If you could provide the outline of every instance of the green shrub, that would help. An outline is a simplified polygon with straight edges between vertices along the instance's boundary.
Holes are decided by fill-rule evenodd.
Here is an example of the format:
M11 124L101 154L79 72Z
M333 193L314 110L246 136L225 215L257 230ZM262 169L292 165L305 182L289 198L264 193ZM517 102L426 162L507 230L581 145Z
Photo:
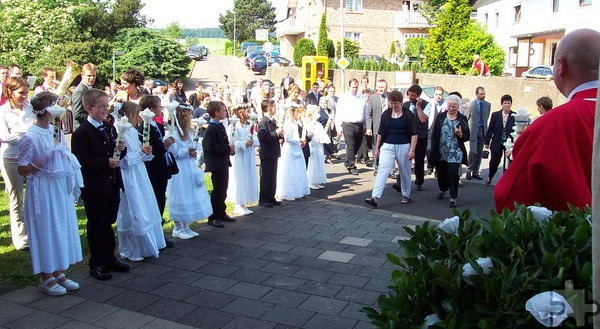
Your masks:
M316 51L314 43L311 39L304 38L299 39L294 48L293 59L295 66L301 66L302 62L302 57L307 56L316 56Z
M513 212L506 210L500 214L492 212L490 220L473 216L469 209L460 214L455 209L454 214L460 216L457 234L443 233L428 223L413 229L404 227L411 236L409 240L399 241L406 256L387 255L388 260L399 267L391 272L392 284L387 295L381 295L377 302L379 310L363 308L374 325L380 328L420 328L426 316L436 314L441 321L428 328L543 328L524 307L527 300L538 293L563 289L571 283L576 288L591 293L592 277L590 208L582 209L571 208L571 212L556 212L546 220L535 219L531 211L521 205ZM480 257L489 257L494 263L488 275L475 261ZM470 264L477 274L465 279L462 268L466 264ZM576 324L564 322L565 327L575 327Z

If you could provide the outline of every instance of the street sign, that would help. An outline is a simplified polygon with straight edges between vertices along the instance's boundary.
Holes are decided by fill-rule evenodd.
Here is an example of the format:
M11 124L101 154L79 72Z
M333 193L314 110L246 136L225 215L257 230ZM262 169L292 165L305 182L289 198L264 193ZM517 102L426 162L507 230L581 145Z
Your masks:
M341 57L336 63L342 70L346 69L350 63L345 57Z
M268 41L268 29L256 29L255 32L257 41Z
M267 53L271 53L274 49L274 45L270 42L265 42L262 47L263 48L261 49Z
M270 59L272 55L271 52L266 52L264 56L268 59Z

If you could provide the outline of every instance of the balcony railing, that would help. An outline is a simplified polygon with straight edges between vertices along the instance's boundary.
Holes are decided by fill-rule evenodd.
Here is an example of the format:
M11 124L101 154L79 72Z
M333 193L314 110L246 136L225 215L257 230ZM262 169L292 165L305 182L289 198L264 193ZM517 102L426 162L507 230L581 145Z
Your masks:
M406 11L399 11L394 14L394 26L396 29L401 28L422 28L431 27L431 26L426 19L421 13L417 11L408 10Z
M299 34L304 33L306 29L306 25L304 20L298 17L290 17L283 21L277 24L276 31L276 36L287 35L295 35Z

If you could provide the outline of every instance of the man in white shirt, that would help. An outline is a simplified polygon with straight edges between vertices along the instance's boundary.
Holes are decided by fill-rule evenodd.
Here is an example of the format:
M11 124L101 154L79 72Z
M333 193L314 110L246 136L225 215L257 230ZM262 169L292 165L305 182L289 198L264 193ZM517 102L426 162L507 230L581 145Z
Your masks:
M345 165L349 172L354 175L358 175L358 171L355 164L356 160L356 154L361 145L364 132L365 112L366 105L364 95L358 92L358 79L350 79L348 92L339 97L335 120L336 128L338 132L338 136L343 133L346 144L346 160Z
M34 96L35 95L43 91L49 91L55 93L56 83L56 73L55 69L47 67L45 68L44 68L41 75L43 80L43 83L35 88L34 92Z

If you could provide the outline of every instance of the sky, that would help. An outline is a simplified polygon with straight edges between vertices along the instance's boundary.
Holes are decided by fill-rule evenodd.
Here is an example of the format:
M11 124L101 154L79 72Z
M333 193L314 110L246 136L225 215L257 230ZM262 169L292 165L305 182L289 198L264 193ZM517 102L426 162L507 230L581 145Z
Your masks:
M219 14L223 14L228 10L233 9L234 0L142 0L145 6L141 13L153 19L155 23L149 27L162 28L175 21L183 28L196 28L219 27L218 19ZM272 5L276 8L277 19L282 19L285 15L287 4L287 0L271 0Z

